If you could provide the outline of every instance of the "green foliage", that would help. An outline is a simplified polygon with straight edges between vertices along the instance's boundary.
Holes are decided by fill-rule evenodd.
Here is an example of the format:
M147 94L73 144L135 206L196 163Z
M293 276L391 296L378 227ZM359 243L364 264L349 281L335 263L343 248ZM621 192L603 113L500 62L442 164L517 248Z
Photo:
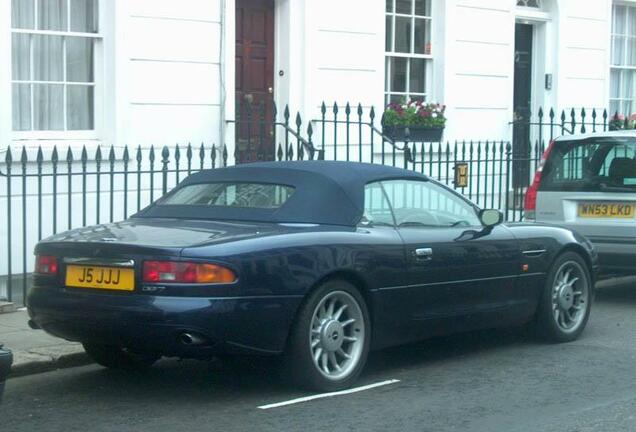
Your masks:
M445 112L446 106L438 103L427 103L419 101L410 101L404 104L392 103L387 106L384 112L383 119L383 125L388 126L419 126L427 128L444 128L446 121Z

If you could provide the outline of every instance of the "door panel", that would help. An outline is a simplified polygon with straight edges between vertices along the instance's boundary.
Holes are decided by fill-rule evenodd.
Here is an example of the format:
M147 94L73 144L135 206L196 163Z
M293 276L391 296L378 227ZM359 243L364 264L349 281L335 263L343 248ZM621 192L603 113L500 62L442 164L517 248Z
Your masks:
M501 314L506 313L520 303L524 303L525 299L517 297L515 290L515 281L520 271L520 258L517 242L507 228L498 225L489 232L481 229L451 228L401 228L399 231L403 239L409 264L409 277L412 287L412 321L442 320L454 326L475 328L489 325L488 315L501 320ZM421 248L431 249L430 256L423 259L417 256L415 251Z
M515 29L514 87L513 102L514 107L513 148L513 186L518 187L528 186L530 178L530 127L528 123L531 115L532 87L532 70L533 40L534 26L527 24L516 23Z
M236 134L238 150L238 162L244 162L258 160L273 160L275 151L273 129L274 41L274 0L237 0L236 5L236 110Z
M482 226L474 207L456 194L435 182L394 180L381 182L392 210L398 232L403 240L407 267L407 285L386 288L382 293L383 305L399 317L400 335L406 340L476 328L493 326L515 318L519 320L532 303L525 293L515 291L515 282L521 271L521 256L517 241L508 228L502 225L486 228Z

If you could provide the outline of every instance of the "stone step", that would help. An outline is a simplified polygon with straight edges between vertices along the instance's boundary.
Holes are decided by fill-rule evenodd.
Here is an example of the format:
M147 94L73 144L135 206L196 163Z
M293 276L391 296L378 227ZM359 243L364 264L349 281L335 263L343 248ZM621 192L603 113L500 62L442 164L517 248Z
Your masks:
M15 312L17 309L14 303L10 302L0 301L0 314L6 313Z

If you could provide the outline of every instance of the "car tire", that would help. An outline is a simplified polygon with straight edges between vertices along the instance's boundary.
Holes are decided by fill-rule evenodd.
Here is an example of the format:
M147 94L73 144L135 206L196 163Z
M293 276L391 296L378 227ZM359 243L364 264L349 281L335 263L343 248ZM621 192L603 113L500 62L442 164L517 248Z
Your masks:
M132 371L142 371L152 366L161 356L155 355L138 353L129 351L120 347L107 345L98 344L84 343L83 346L87 354L98 364L107 368Z
M310 294L301 307L292 328L282 365L283 376L294 385L313 391L334 391L348 388L357 380L367 360L371 338L371 323L366 303L359 291L353 284L343 280L333 279L322 284Z
M549 271L538 308L536 325L539 335L547 341L558 343L569 342L577 339L586 326L590 314L594 293L591 276L587 263L577 252L565 252L558 256L552 265Z

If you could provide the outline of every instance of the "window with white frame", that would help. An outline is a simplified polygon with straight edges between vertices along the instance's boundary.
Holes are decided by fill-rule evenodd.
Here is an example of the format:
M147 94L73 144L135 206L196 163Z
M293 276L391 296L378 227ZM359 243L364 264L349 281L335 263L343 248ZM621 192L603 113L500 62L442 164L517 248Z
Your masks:
M385 103L398 102L409 99L414 100L426 100L431 86L432 66L432 54L431 31L432 21L431 0L386 0L386 31L385 54Z
M619 4L613 4L612 24L612 41L610 75L610 112L628 115L632 113L636 89L634 83L636 76L636 7Z
M87 131L95 129L95 46L99 38L98 0L11 0L12 61L12 122L14 131Z

